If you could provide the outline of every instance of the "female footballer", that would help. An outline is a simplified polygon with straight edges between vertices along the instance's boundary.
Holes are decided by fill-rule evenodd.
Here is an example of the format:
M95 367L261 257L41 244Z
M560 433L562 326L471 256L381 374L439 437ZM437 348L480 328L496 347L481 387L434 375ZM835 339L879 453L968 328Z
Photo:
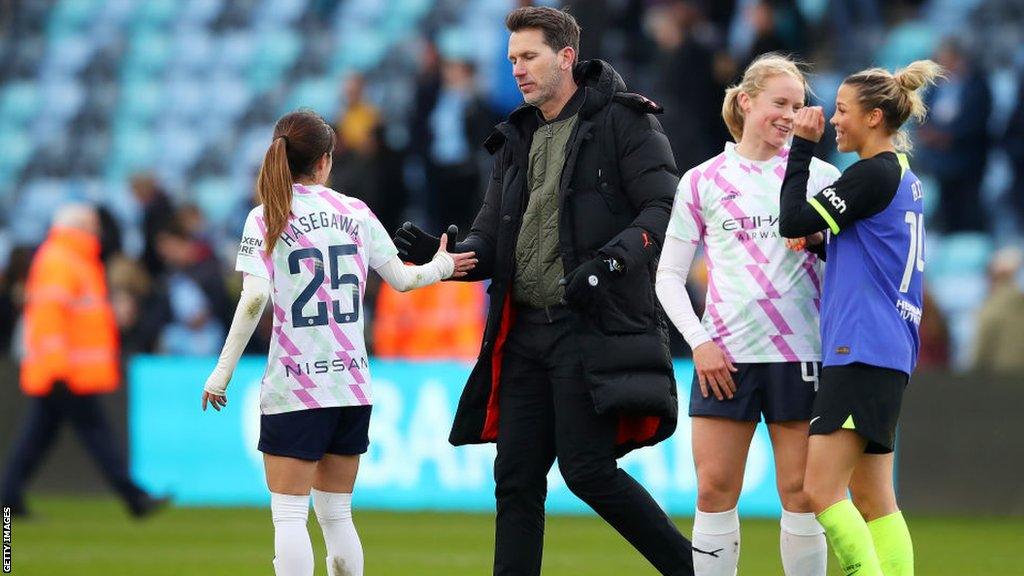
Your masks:
M818 316L821 271L817 256L803 250L787 250L787 242L778 234L779 194L785 172L794 117L803 108L808 89L804 76L792 59L769 53L751 63L738 86L727 89L722 115L737 144L727 143L723 152L689 171L680 180L655 283L658 297L670 318L694 351L695 374L690 401L693 452L698 481L698 499L693 531L694 568L697 576L733 576L737 570L741 534L737 507L750 443L762 413L768 427L776 463L777 488L782 505L780 549L786 576L824 576L828 551L823 533L803 491L808 425L817 381L820 346ZM696 249L703 242L708 272L708 287L703 321L698 320L684 286ZM814 159L804 190L818 191L839 177L837 168Z
M804 486L845 574L898 576L913 575L913 550L908 528L897 506L893 484L894 444L902 397L916 362L919 346L925 240L921 184L907 163L908 137L899 129L910 118L923 121L926 111L919 90L942 76L942 69L932 61L917 61L895 74L874 68L848 76L839 88L833 118L838 150L857 153L860 159L835 182L808 199L805 194L815 145L824 131L824 116L820 107L806 108L795 115L795 137L781 195L780 233L787 238L799 238L819 230L827 230L826 268L821 315L823 362L819 391L814 403Z
M463 274L474 265L473 253L448 255L445 235L433 260L422 266L404 266L388 233L365 203L323 186L331 170L335 136L332 128L316 112L301 110L285 115L277 123L257 179L259 205L248 214L235 267L244 274L241 298L217 366L207 380L202 397L204 411L209 403L218 411L227 404L226 387L268 299L272 301L274 321L273 335L261 389L261 426L259 448L263 453L275 532L275 571L278 576L312 576L314 564L310 539L306 526L310 496L327 545L329 575L363 575L363 552L351 517L351 498L360 456L366 451L372 399L367 356L363 336L362 300L368 271L373 268L391 286L403 292Z

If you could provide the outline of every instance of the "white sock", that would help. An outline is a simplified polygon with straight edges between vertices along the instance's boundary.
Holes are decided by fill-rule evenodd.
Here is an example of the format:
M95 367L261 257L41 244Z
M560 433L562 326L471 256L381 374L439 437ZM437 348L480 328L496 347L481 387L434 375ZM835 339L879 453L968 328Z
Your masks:
M324 492L314 489L312 491L314 509L323 532L328 554L327 563L329 576L363 576L364 558L360 540L353 522L351 507L352 494Z
M275 548L274 568L276 576L312 576L314 569L312 546L306 524L309 510L309 496L271 493L271 508L275 534L274 542Z
M713 513L703 512L698 509L695 516L692 539L694 571L695 576L736 576L740 547L740 527L737 508L728 511Z
M780 550L785 576L826 576L828 550L824 531L813 513L796 513L783 510L781 519Z

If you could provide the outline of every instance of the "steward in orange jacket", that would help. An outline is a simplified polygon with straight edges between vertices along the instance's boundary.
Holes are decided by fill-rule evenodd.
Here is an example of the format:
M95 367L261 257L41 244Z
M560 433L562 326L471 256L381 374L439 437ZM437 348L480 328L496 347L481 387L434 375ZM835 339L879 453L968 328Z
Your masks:
M98 235L72 227L55 225L33 260L25 290L26 304L24 312L26 354L21 369L21 388L28 396L42 396L51 393L54 381L64 381L74 395L115 392L120 383L118 330L112 307L109 302L103 264L100 259L100 243Z
M49 450L57 433L65 422L71 425L113 489L119 494L131 514L138 518L146 517L166 505L169 499L152 497L131 478L118 440L103 411L101 394L115 391L120 383L118 332L112 306L107 300L107 287L100 255L100 221L95 209L84 205L69 205L58 210L50 233L33 260L25 290L25 357L22 364L21 388L29 396L20 430L6 462L0 487L0 503L16 516L28 515L24 497L25 487Z

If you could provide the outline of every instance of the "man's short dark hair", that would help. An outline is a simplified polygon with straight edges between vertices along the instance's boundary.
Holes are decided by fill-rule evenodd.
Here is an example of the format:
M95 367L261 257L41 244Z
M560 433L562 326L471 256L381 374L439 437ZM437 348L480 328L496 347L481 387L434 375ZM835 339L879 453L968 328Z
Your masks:
M566 47L571 47L578 55L581 30L574 17L567 12L549 7L537 7L531 6L518 8L509 13L506 19L506 27L511 32L515 32L525 29L540 29L543 33L545 43L557 52Z

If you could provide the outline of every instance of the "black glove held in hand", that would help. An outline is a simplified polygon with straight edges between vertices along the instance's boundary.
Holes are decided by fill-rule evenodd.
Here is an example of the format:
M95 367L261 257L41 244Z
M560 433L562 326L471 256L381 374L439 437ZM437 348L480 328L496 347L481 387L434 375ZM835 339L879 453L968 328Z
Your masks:
M399 251L398 255L403 261L417 265L423 265L430 262L439 249L439 238L429 234L410 222L406 222L396 232L393 240ZM450 252L454 249L456 237L458 233L458 226L450 225L448 229L448 245L446 249Z
M565 288L565 300L567 305L574 310L581 311L589 310L599 303L607 284L613 280L608 264L600 257L585 262L569 273L560 282Z

